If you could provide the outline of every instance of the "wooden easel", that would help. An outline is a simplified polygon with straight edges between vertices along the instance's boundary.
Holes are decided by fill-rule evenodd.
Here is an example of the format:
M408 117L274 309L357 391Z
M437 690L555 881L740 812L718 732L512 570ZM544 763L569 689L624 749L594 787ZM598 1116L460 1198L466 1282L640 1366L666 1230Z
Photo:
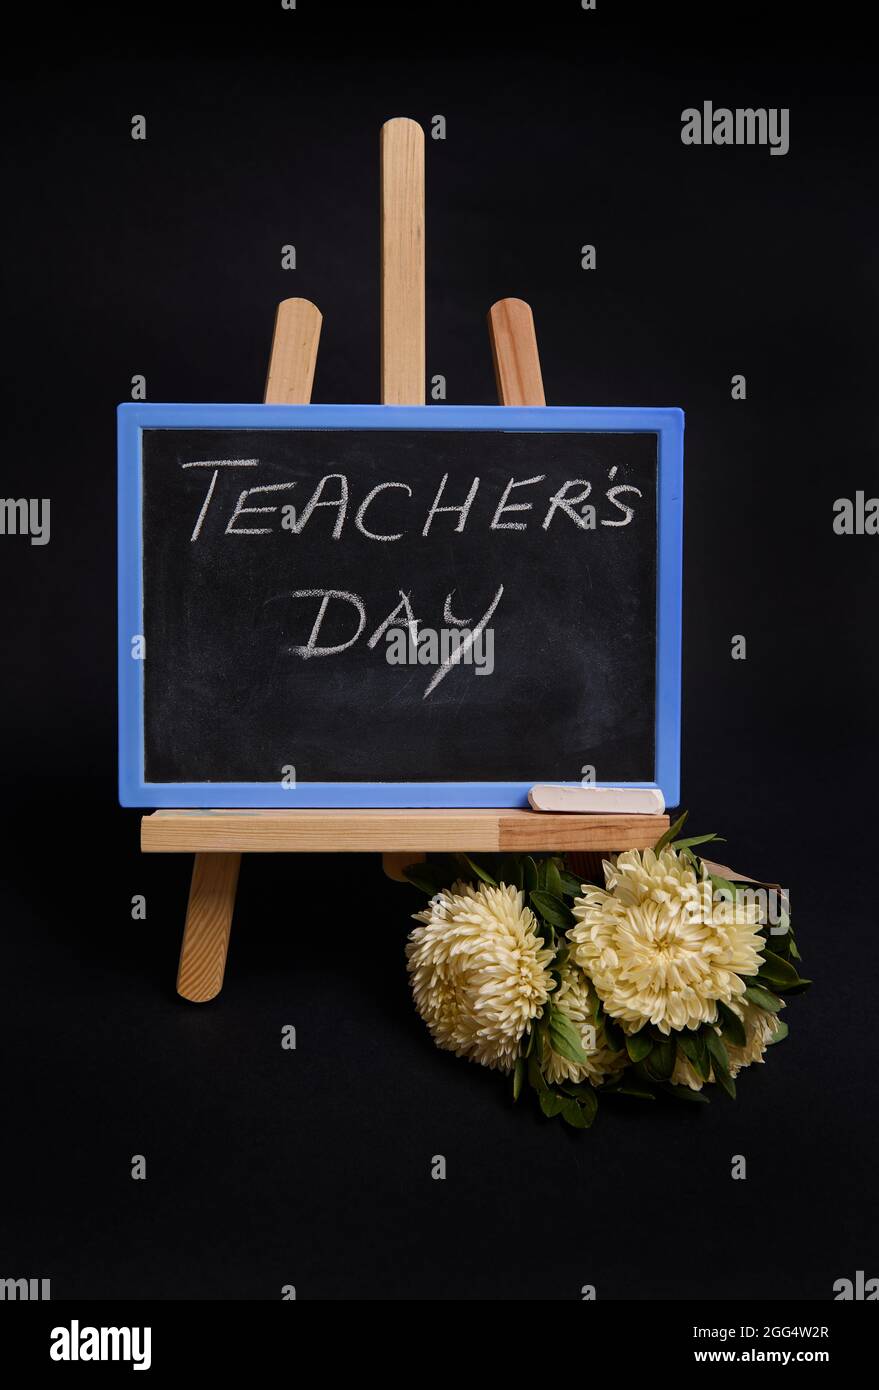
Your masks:
M177 993L194 1003L214 999L222 987L242 852L381 852L388 875L402 879L402 868L432 852L616 851L652 845L669 825L668 815L563 815L499 809L307 810L159 810L141 819L141 850L196 854L177 978ZM418 123L397 117L383 125L381 136L381 394L384 405L425 405L425 293L424 134ZM500 404L544 406L545 399L531 308L520 299L503 299L491 307L488 320ZM278 306L264 402L301 405L310 402L322 317L309 300L288 299Z

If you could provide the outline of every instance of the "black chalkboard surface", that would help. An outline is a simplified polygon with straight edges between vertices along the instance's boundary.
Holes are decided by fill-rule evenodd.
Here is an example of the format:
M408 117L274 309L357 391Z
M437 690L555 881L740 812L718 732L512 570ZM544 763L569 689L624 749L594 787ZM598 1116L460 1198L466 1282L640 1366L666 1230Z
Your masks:
M271 800L252 794L251 804L309 804L307 788L316 784L530 784L541 781L657 784L658 430L441 428L143 428L140 437L140 594L146 659L142 663L141 781L145 786L264 785Z

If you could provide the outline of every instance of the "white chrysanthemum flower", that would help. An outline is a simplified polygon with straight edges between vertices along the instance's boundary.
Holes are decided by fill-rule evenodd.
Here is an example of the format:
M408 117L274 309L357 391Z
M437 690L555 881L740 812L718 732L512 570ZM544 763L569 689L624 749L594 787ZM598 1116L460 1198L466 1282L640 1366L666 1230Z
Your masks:
M568 931L576 961L591 979L608 1015L619 1020L628 1032L636 1032L649 1021L665 1033L716 1021L718 999L730 1005L746 988L742 977L754 976L762 963L762 939L757 929L760 908L753 901L729 903L713 895L707 869L700 880L691 864L670 847L660 851L626 851L613 862L603 861L606 890L585 886L573 909L578 924Z
M732 1045L728 1039L724 1040L730 1063L730 1074L734 1079L743 1068L754 1063L762 1063L766 1049L778 1030L780 1020L772 1013L747 1002L741 1003L734 1001L731 1006L745 1025L746 1039L744 1047ZM674 1084L686 1085L693 1090L701 1090L704 1082L689 1060L678 1050L671 1080ZM714 1082L715 1077L713 1065L707 1081Z
M406 950L415 1006L440 1047L506 1072L513 1068L523 1033L532 1020L540 1017L554 983L548 969L555 952L543 946L534 914L525 904L524 894L508 884L497 887L456 883L450 891L436 895L428 909L414 916L423 925L413 930Z
M542 1068L545 1079L552 1084L560 1081L601 1083L604 1077L624 1067L628 1060L625 1051L615 1052L608 1046L602 1029L596 1022L597 997L588 979L577 966L567 962L561 973L559 990L553 996L553 1006L566 1014L575 1026L582 1047L587 1056L586 1063L575 1063L551 1049L546 1038L542 1062Z
M696 1091L701 1090L705 1083L688 1058L678 1049L676 1053L674 1068L670 1079L672 1084L685 1086ZM713 1080L713 1068L709 1078Z
M773 1039L781 1022L776 1015L747 1002L740 1005L734 1002L732 1006L742 1019L745 1027L746 1040L744 1047L739 1047L726 1042L726 1046L730 1061L730 1074L735 1078L741 1069L755 1063L762 1063L766 1049Z

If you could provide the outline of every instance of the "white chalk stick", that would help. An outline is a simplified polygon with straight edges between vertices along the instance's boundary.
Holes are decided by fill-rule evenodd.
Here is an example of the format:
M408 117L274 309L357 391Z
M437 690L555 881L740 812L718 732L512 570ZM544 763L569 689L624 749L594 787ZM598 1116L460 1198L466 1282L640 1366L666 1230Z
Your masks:
M545 784L538 784L531 788L528 797L531 807L537 811L606 814L662 814L666 808L661 790L649 788L621 788L594 786L572 786Z

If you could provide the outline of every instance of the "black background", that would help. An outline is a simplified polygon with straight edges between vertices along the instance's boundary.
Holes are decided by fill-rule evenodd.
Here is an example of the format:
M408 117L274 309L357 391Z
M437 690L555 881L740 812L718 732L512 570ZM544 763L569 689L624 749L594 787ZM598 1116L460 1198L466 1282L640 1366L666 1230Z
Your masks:
M877 489L875 85L862 7L653 5L441 5L395 25L390 7L302 3L291 13L274 4L114 8L105 14L35 8L4 57L3 493L52 497L52 543L0 537L4 654L3 1140L0 1274L51 1278L54 1298L276 1299L287 1282L304 1298L569 1299L591 1282L601 1298L829 1299L835 1278L877 1274L875 1072L876 539L833 535L832 500ZM501 1080L435 1050L410 1006L401 950L416 893L383 879L377 858L251 859L243 869L226 989L213 1005L187 1007L172 990L190 862L138 854L138 815L115 808L114 407L143 372L150 400L259 400L277 300L295 293L314 299L325 315L314 399L364 402L378 399L378 127L390 115L448 120L446 142L428 141L428 374L444 373L454 402L495 398L484 314L500 295L522 295L534 307L548 400L561 404L679 404L687 411L683 798L694 828L723 832L728 863L789 884L811 993L790 1003L791 1040L742 1079L738 1103L646 1112L606 1107L587 1136L509 1106ZM680 111L707 98L717 105L790 107L791 152L681 146ZM132 114L147 114L147 142L128 138ZM747 1156L748 1181L730 1181L731 1155ZM597 245L598 270L580 270L579 247ZM297 245L298 270L280 270L282 243ZM130 1180L133 1153L147 1155L148 1181ZM747 375L747 401L730 400L730 376ZM447 1156L448 1180L430 1180L431 1155ZM747 661L730 660L732 635L747 636ZM147 920L130 919L134 893L147 894ZM297 1051L281 1051L283 1024L298 1028Z
M586 764L605 782L655 780L657 433L590 433L481 430L150 430L143 434L144 696L144 777L147 782L264 782L277 789L285 766L296 766L297 790L286 793L291 805L303 804L307 782L578 781ZM422 631L443 628L445 604L474 630L493 604L491 648L475 643L477 661L491 656L490 680L462 661L427 695L438 666L388 664L386 640L368 646L406 594ZM292 502L300 519L322 476L344 473L350 495L338 537L339 507L317 510L298 535L282 526L280 508ZM570 480L589 481L597 526L582 531L560 510L543 531L551 500ZM511 478L545 482L510 494L533 507L525 530L492 530L492 520ZM348 592L361 604L330 598L315 644L319 647L355 642L342 652L306 660L293 649L308 642L322 605L314 590ZM394 478L410 489L382 493L365 525L399 538L386 544L367 537L354 526L354 513L375 486ZM220 469L198 537L191 537L211 484L211 468L184 469L180 461L258 458L257 469ZM251 507L276 503L275 515L240 516L230 537L226 531L243 487L284 486L284 491L246 499ZM461 506L478 480L462 532L458 513L433 517L426 538L422 533L444 477L441 506ZM609 474L628 487L629 524L619 528L623 513L606 500ZM338 477L321 493L324 507L342 494Z

